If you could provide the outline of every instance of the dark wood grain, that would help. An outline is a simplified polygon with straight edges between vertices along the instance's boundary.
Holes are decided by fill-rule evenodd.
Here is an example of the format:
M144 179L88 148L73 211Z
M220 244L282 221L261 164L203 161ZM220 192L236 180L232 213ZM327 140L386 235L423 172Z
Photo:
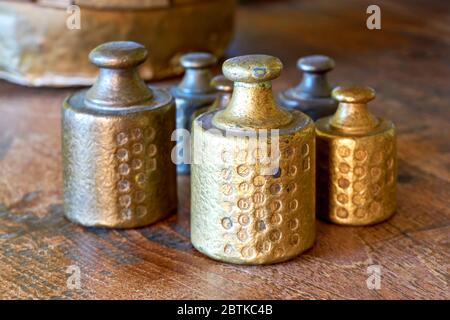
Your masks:
M285 64L284 74L273 84L276 92L296 83L299 77L295 64L297 57L319 52L335 57L337 67L330 77L334 84L358 83L374 87L378 94L371 107L375 113L393 120L398 128L399 181L398 186L398 211L392 219L376 226L361 228L341 227L321 222L317 224L318 233L316 246L301 256L284 264L260 267L242 267L212 261L194 250L189 241L189 178L178 178L180 210L177 215L152 226L135 230L121 231L82 228L67 221L62 214L60 151L60 106L65 96L73 90L24 88L0 81L0 298L22 298L169 299L293 298L412 299L449 299L450 169L449 143L450 97L450 38L449 9L446 1L378 1L382 11L382 30L371 31L365 28L367 1L321 1L277 1L251 2L238 9L235 38L228 52L229 56L252 53L266 53L280 57ZM368 290L366 269L373 263L382 267L381 290ZM81 289L68 289L66 269L73 264L81 268Z

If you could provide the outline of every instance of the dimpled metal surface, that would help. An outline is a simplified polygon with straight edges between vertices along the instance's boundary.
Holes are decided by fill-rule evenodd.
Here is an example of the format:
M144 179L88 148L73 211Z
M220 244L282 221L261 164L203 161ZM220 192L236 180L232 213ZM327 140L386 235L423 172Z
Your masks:
M195 248L213 259L239 264L268 264L284 261L294 257L312 246L315 238L315 131L313 121L301 112L294 110L283 110L275 104L269 80L275 78L281 70L281 64L277 58L250 55L229 61L224 64L224 74L235 81L235 88L230 102L224 110L217 110L205 113L194 120L192 129L194 142L193 147L194 161L192 165L191 186L191 240ZM277 165L269 173L265 158L272 145L272 140L254 142L250 132L260 132L264 129L279 129ZM252 74L260 78L251 81ZM259 69L252 73L253 66ZM245 80L244 85L239 79ZM265 81L259 80L266 77Z
M96 83L92 88L78 92L68 97L64 103L62 113L62 145L64 188L64 209L66 217L73 221L86 226L96 226L120 228L128 228L146 225L156 221L174 212L176 208L176 176L175 167L170 158L171 151L173 144L170 139L171 134L175 127L175 107L173 99L167 91L147 87L138 76L135 67L145 59L143 48L135 44L126 42L113 42L98 47L91 56L92 62L101 67L107 65L113 69L101 70ZM115 69L120 70L117 75Z
M319 119L316 123L318 169L318 215L322 218L338 224L347 225L370 225L387 219L394 214L396 207L396 188L397 170L396 147L396 131L392 122L374 117L366 108L366 103L375 98L375 92L369 88L363 87L351 87L347 88L338 88L333 91L333 95L340 103L335 116Z

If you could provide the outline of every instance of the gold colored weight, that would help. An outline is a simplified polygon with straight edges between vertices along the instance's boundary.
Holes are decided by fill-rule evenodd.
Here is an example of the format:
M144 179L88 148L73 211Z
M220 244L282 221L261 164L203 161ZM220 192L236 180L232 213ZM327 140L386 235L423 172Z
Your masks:
M396 185L397 171L396 148L396 131L392 122L378 118L371 114L365 104L375 98L375 93L371 88L354 86L355 87L336 88L331 95L340 103L334 116L317 119L318 177L318 213L320 217L338 224L347 225L369 225L388 219L396 211Z
M262 55L250 55L229 59L223 65L223 74L235 83L231 100L225 109L207 112L196 118L193 124L193 159L191 177L191 239L195 248L214 259L236 264L266 264L284 261L296 256L313 245L315 236L315 128L312 120L299 111L282 109L275 102L271 86L271 80L278 77L282 68L280 60L274 57ZM278 132L277 139L271 139L274 132Z
M206 112L225 108L231 99L231 95L233 91L233 82L228 79L222 75L216 75L211 81L211 86L215 89L216 93L216 97L213 103L209 106L204 107L197 110L193 113L192 120L191 122L198 116Z
M147 51L142 45L132 42L112 42L101 45L92 51L89 56L92 63L100 68L96 81L90 89L77 92L66 99L62 111L62 144L64 191L64 213L70 220L86 226L96 226L122 228L138 227L152 223L174 212L177 203L175 166L170 157L172 147L171 134L175 127L175 104L170 94L164 90L147 87L137 73L137 66L147 58Z

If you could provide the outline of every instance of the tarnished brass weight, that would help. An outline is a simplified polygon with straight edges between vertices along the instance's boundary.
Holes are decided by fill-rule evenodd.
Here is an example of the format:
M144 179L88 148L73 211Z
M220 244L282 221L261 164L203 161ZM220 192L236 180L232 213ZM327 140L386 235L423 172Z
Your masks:
M295 108L305 113L315 120L319 118L331 115L336 111L337 103L331 96L331 87L327 79L327 73L334 68L334 61L329 57L321 55L313 55L300 58L297 63L298 68L303 72L303 78L299 85L280 93L278 97L281 105L287 108Z
M296 256L313 245L315 236L315 128L312 120L299 111L282 109L275 103L270 81L278 77L282 69L282 62L274 57L263 55L250 55L229 59L223 65L223 74L235 84L232 97L225 109L206 112L193 121L193 156L191 183L191 239L195 248L214 259L236 264L266 264L284 261Z
M216 97L216 93L214 89L210 84L213 77L211 69L217 62L216 57L209 53L201 52L195 52L181 56L180 63L185 70L185 74L179 85L171 88L171 92L176 100L176 129L184 129L190 132L193 113L199 109L211 105ZM190 151L190 143L184 140L186 136L177 135L177 172L181 174L189 174L190 170L190 164L185 160L189 160L185 153Z
M392 122L375 117L367 108L366 104L375 98L375 93L371 88L354 86L343 88L335 88L332 95L340 103L335 115L317 120L318 180L318 213L320 217L341 225L368 225L383 221L391 216L396 211L396 183L397 171L396 148L396 131Z
M170 156L172 147L171 134L175 127L175 107L174 100L169 93L163 90L147 87L137 73L137 66L147 58L147 51L142 45L132 42L111 42L98 46L88 55L92 63L100 68L96 81L90 89L77 92L66 99L62 109L62 144L64 191L64 213L70 220L86 226L96 226L122 228L138 227L152 223L174 212L177 203L176 192L176 170Z
M206 106L196 110L192 116L192 121L198 116L206 112L225 108L231 99L231 95L233 91L233 82L228 79L222 75L216 75L211 81L211 86L215 89L216 93L216 97L214 101L210 106Z

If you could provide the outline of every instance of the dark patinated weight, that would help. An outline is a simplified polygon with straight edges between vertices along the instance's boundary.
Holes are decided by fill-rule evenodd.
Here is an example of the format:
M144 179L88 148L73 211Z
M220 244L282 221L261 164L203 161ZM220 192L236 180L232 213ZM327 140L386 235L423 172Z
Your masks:
M209 53L203 52L194 52L181 56L180 63L185 70L185 74L179 85L171 88L171 92L176 100L176 128L179 130L177 133L177 148L176 152L177 158L177 172L183 174L189 174L190 170L189 161L190 163L190 156L186 154L190 152L190 143L189 134L191 126L191 120L195 111L201 108L211 105L217 96L215 90L211 85L211 81L213 77L211 69L217 62L216 57ZM185 131L179 131L184 128Z
M279 94L278 98L282 106L289 108L294 108L305 113L315 120L322 117L333 114L337 107L336 101L331 98L331 87L327 79L327 73L334 68L334 61L329 57L321 55L313 55L300 58L297 63L298 68L303 72L303 77L301 82L295 87L289 89Z

